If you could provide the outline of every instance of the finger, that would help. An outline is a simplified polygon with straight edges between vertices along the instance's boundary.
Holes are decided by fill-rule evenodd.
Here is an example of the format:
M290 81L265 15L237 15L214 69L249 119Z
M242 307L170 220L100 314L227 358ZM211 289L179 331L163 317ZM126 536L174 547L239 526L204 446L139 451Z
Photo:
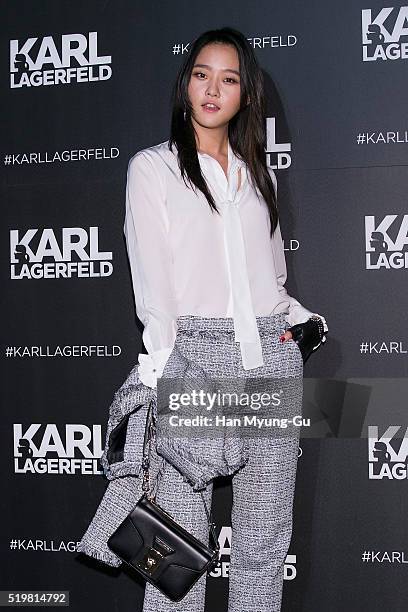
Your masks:
M281 341L285 341L291 339L292 339L292 332L290 331L286 331L285 333L280 336L281 340Z

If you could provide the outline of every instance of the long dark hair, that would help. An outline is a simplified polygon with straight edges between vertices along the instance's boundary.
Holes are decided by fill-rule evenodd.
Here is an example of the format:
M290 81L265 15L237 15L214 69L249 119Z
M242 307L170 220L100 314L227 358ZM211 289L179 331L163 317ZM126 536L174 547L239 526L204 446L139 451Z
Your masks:
M269 211L271 238L276 227L279 218L276 196L273 183L266 164L266 135L264 82L263 75L252 48L243 34L233 28L226 27L219 29L206 31L194 40L191 49L178 74L172 94L172 108L171 131L169 141L169 149L175 144L178 154L178 162L183 179L187 187L186 176L191 186L195 185L205 196L212 210L219 212L202 173L198 157L194 129L191 119L192 108L188 96L188 88L193 67L200 50L207 44L216 42L233 45L238 52L241 78L241 100L240 109L228 123L228 136L231 147L237 157L246 163L250 180L258 189L265 201ZM250 104L246 105L249 94Z

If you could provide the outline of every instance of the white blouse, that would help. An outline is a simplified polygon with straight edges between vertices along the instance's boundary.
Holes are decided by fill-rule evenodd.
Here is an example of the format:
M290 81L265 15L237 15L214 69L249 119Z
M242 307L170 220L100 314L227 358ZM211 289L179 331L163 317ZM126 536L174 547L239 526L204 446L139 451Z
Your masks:
M198 152L201 169L221 214L212 211L201 191L187 188L181 176L175 146L171 152L166 141L137 152L129 161L127 177L124 231L130 264L137 316L144 325L143 342L148 354L138 354L138 372L143 383L155 389L174 345L177 329L176 320L179 315L194 315L206 317L233 317L236 342L240 343L243 369L252 369L263 365L262 349L255 317L283 313L289 325L305 322L313 313L288 294L285 288L287 273L283 242L279 223L271 240L269 233L270 223L267 206L259 191L250 182L245 163L237 158L228 141L228 180L218 160L209 155ZM276 190L277 182L273 168L268 168ZM241 168L241 184L238 190L238 169ZM322 318L325 332L329 330L323 316Z

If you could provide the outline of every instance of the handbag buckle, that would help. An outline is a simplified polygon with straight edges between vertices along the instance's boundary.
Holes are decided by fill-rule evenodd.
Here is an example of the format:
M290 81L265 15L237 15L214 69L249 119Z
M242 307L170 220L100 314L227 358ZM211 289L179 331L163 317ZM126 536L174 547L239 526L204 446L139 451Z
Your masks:
M141 560L137 562L137 567L151 576L158 568L163 560L166 556L175 552L175 550L161 538L155 535L153 545L145 548L144 551L144 556Z
M148 547L150 548L145 549L145 553L143 558L137 563L137 567L151 576L158 568L161 562L164 558L162 554L153 547Z

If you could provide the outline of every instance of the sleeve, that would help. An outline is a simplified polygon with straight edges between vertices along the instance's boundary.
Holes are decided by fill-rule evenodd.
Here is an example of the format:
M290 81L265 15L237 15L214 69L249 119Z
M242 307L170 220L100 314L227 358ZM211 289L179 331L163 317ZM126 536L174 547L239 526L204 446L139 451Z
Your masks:
M153 388L157 388L157 379L162 373L175 342L177 313L173 279L173 260L168 238L169 225L165 201L165 188L159 171L151 157L142 151L131 158L128 166L126 192L126 208L124 226L124 231L130 266L137 315L144 326L142 338L148 354L138 354L139 365L138 372L143 383Z
M311 311L306 308L297 300L288 294L285 285L287 278L287 269L284 249L284 245L279 220L272 239L272 247L274 256L277 278L278 289L281 296L289 302L289 311L285 318L290 326L297 324L306 322L312 315L318 316L322 319L324 327L324 333L328 332L328 327L325 318L321 315ZM269 169L276 194L277 192L277 179L274 171L271 168ZM326 342L326 336L323 334L322 342ZM321 345L319 344L314 349Z

